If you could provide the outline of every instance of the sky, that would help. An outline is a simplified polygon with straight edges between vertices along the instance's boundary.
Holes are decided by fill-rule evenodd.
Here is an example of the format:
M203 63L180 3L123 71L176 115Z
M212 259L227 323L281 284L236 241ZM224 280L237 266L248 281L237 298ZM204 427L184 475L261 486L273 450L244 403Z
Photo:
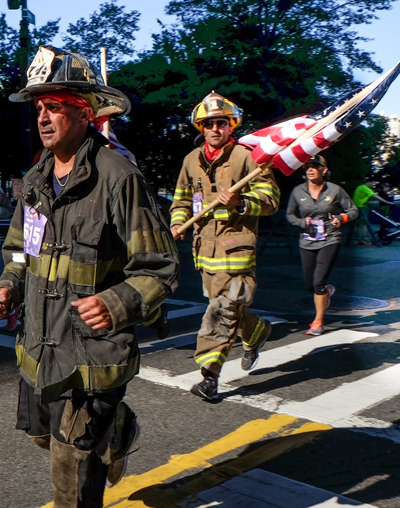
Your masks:
M391 69L400 59L399 40L400 0L397 0L391 10L375 12L379 18L369 25L357 27L358 34L373 40L360 46L365 50L374 54L374 61L381 66L385 72ZM28 9L35 15L37 26L43 26L46 22L61 18L60 23L61 32L65 30L69 23L74 23L81 17L88 18L95 10L99 11L99 4L105 3L101 0L69 0L65 2L60 2L53 0L27 0ZM145 48L150 49L152 41L151 34L160 32L157 18L167 24L174 21L174 17L168 16L163 11L169 0L119 0L118 5L125 6L127 10L138 10L141 14L139 24L140 30L134 34L136 39L136 49L140 50ZM394 82L374 111L375 114L384 112L389 115L396 114L400 117L400 75ZM0 11L6 14L7 23L18 28L21 17L21 10L8 10L7 0L0 0ZM357 71L355 77L366 84L374 80L378 77L377 73Z

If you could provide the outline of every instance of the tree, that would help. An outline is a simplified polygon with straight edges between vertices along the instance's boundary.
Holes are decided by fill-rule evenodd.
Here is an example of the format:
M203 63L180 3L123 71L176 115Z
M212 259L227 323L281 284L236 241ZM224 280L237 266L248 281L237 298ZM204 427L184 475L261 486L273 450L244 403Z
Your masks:
M0 123L7 128L2 131L3 153L3 159L1 171L3 185L12 176L19 176L22 169L27 170L31 156L27 133L30 126L29 117L29 105L19 105L11 104L8 99L9 95L21 88L21 81L25 80L25 76L21 76L20 41L20 32L6 24L5 14L0 14ZM31 61L40 44L49 44L58 32L58 20L49 22L42 26L33 30L28 39L28 60ZM24 135L25 149L21 150L21 134Z
M373 167L373 175L380 183L387 182L392 188L396 188L400 190L400 140L398 136L392 134L389 125L388 119L385 117L381 117L381 121L384 123L385 127L384 131L380 139L379 152Z
M134 51L134 42L135 38L133 33L138 30L138 21L141 15L136 11L125 12L124 7L116 6L116 0L111 0L99 5L99 12L95 11L87 20L80 18L75 24L69 23L67 32L63 37L63 42L66 49L84 54L88 59L99 67L100 59L100 48L104 46L107 50L107 66L110 71L119 67L123 62L124 57L132 58Z
M15 91L20 85L20 74L18 54L20 50L20 34L18 30L7 25L4 13L0 13L0 92L7 96L11 91ZM48 44L52 41L59 31L59 19L57 20L48 22L44 25L38 28L33 29L29 39L28 56L28 60L31 61L36 53L38 46Z
M177 16L181 26L165 30L156 40L155 51L168 52L171 59L184 59L196 68L197 79L195 85L204 89L204 83L213 83L215 87L228 92L232 99L245 105L252 118L261 121L278 118L284 115L319 110L325 99L329 101L345 93L358 84L353 79L354 68L381 70L372 60L369 54L359 49L357 43L364 40L351 28L360 24L369 23L376 18L376 11L389 8L394 0L360 0L346 1L334 0L327 2L314 0L171 0L166 9L166 13ZM261 100L264 107L258 108Z
M394 0L362 0L325 2L321 0L173 0L167 6L166 13L177 16L178 22L171 26L161 24L161 34L153 36L154 44L152 51L140 56L140 62L129 63L112 76L113 84L132 92L133 109L126 139L137 141L137 145L132 147L147 174L175 175L168 181L175 179L184 154L191 149L196 132L189 124L190 111L203 97L214 90L231 99L245 110L243 125L237 130L237 135L260 128L290 116L316 112L359 85L352 76L355 68L380 70L367 53L359 49L357 43L366 39L359 37L354 29L359 24L372 22L379 10L388 9ZM373 131L360 129L348 139L360 143L365 138L369 138ZM349 141L335 146L332 151L346 149L349 158L362 146L352 147ZM357 163L359 177L367 171L363 157ZM343 164L344 152L340 156L342 166L355 167L353 163ZM166 152L169 156L158 159L158 154ZM146 149L146 158L140 155Z

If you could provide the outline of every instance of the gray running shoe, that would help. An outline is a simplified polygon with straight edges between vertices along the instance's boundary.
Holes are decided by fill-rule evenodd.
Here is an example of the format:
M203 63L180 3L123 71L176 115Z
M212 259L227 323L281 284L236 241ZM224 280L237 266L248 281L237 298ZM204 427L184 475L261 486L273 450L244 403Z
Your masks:
M207 401L211 401L218 397L218 381L214 378L210 376L205 376L202 382L199 383L192 386L191 393L204 399Z
M255 348L251 350L246 350L243 355L241 362L241 366L242 370L246 371L250 371L257 365L259 357L259 352L263 346L264 346L270 335L272 330L272 324L267 320L265 320L265 336L259 342Z

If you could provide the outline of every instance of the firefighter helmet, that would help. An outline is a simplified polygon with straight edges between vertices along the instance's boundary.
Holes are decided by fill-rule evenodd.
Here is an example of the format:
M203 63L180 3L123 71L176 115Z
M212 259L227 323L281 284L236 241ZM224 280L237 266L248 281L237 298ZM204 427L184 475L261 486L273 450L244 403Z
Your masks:
M206 96L193 110L191 120L194 126L201 132L204 130L201 124L202 121L208 118L217 116L220 117L226 117L229 119L230 127L235 128L239 126L242 118L243 110L230 101L213 91L213 92Z
M49 46L41 46L38 51L27 72L28 81L26 87L8 98L13 102L25 102L34 99L36 95L46 92L63 91L76 92L77 94L94 93L99 104L99 109L96 116L120 116L129 113L131 105L129 99L120 91L106 85L98 69L87 60L83 55L62 50Z

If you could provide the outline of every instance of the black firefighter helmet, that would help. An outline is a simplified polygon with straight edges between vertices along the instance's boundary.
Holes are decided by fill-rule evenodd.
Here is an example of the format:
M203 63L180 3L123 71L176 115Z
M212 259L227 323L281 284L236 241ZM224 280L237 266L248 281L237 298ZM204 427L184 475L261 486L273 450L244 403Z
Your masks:
M96 117L107 116L115 117L125 115L129 112L131 107L129 99L120 91L106 85L98 69L93 65L81 54L61 50L51 46L41 46L38 51L27 72L28 81L26 87L10 96L9 100L13 102L24 102L32 100L39 94L46 92L63 91L80 94L95 93L99 108Z

